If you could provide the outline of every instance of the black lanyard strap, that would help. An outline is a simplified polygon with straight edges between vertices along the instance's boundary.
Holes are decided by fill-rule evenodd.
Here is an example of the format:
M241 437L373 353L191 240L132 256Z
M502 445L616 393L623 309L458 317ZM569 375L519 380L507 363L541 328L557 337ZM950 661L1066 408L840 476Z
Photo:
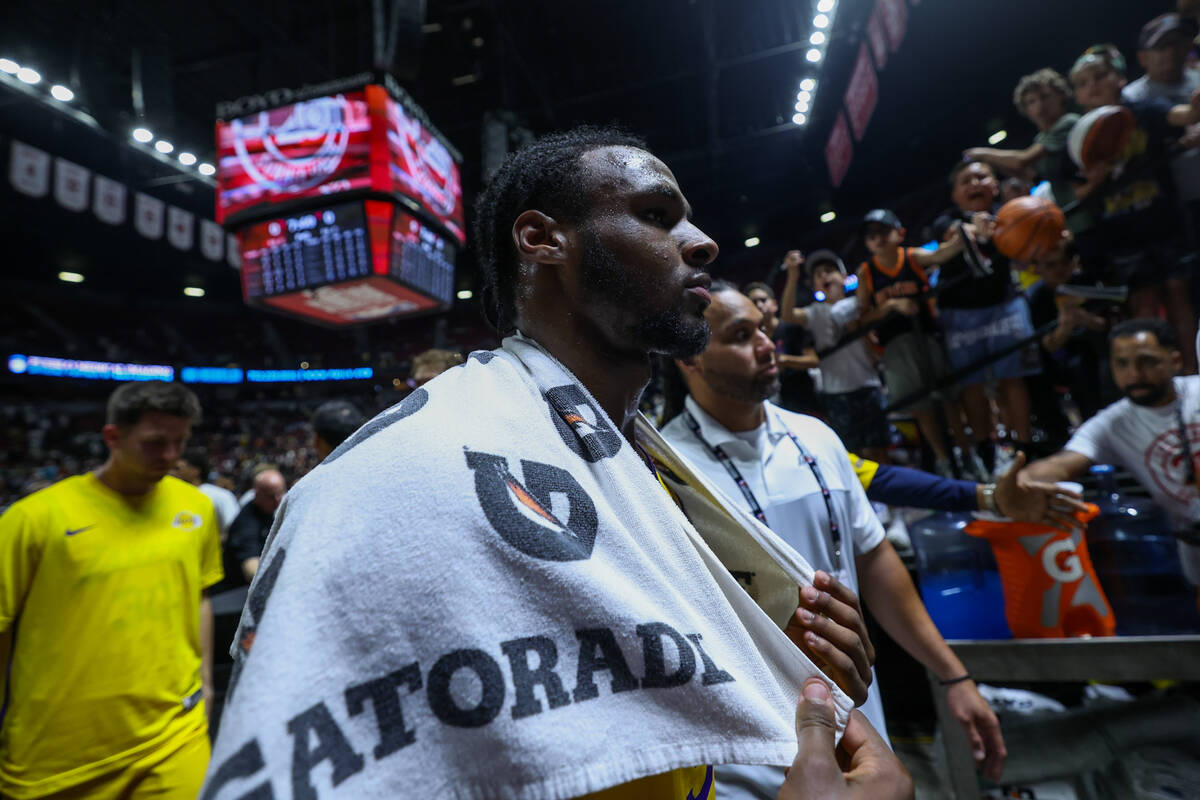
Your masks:
M1175 405L1175 414L1178 427L1178 433L1186 466L1186 480L1193 489L1197 489L1197 479L1193 455L1190 443L1188 427L1185 423L1182 412L1183 396L1177 393Z
M807 450L792 431L784 425L784 430L799 452L799 460L804 462L811 471L818 485L827 511L835 571L840 571L842 562L842 552L840 531L833 504L832 495L823 477L817 461ZM702 434L699 424L690 411L685 409L683 413L685 422L696 438L722 465L741 491L753 515L762 523L769 526L761 506L744 478L732 460L720 445L713 445L706 440Z

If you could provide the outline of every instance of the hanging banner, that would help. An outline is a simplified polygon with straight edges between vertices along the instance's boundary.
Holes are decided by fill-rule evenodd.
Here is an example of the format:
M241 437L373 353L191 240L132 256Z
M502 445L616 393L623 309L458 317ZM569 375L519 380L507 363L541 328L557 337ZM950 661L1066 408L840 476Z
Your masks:
M17 191L32 197L43 197L48 194L50 187L50 170L51 158L49 154L39 149L13 139L11 146L10 171L10 182Z
M135 229L142 235L150 239L158 239L162 237L164 229L164 202L150 196L137 192L135 196L134 211L135 216L134 221Z
M856 141L861 141L878 100L878 81L866 44L862 43L860 47L857 60L848 85L844 102Z
M906 33L907 17L907 9L906 0L878 0L881 9L885 28L887 32L892 52L898 49Z
M236 269L241 269L241 260L238 242L236 235L232 234L227 234L226 239L226 258L228 265Z
M61 158L55 158L55 171L54 194L56 201L63 207L69 210L77 212L85 210L89 203L89 185L90 171L86 168Z
M839 111L825 148L826 157L832 183L835 188L841 185L852 159L853 149L850 132L844 113Z
M192 248L194 241L194 214L173 206L168 206L167 221L167 240L173 246L181 250L188 250Z
M867 37L870 42L877 70L882 70L887 62L889 50L888 36L883 18L882 3L877 3L869 18L867 25Z
M125 222L126 216L126 188L124 184L101 175L94 175L93 210L96 217L106 224L113 225L119 225Z
M210 220L202 219L200 225L200 248L203 255L211 261L220 261L224 254L224 232L221 226Z

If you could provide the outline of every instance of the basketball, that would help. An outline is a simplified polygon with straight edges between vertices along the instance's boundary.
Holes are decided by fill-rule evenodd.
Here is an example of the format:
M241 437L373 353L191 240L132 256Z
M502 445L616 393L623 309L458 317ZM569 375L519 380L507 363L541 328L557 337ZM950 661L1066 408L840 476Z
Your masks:
M1011 259L1028 261L1039 253L1052 250L1060 244L1066 225L1064 215L1057 205L1041 197L1025 196L1015 198L1004 204L998 212L993 240L998 250Z
M1100 163L1118 160L1128 143L1136 124L1135 116L1127 107L1116 105L1108 105L1094 109L1081 117L1073 126L1068 136L1068 151L1073 161L1082 169L1088 169Z

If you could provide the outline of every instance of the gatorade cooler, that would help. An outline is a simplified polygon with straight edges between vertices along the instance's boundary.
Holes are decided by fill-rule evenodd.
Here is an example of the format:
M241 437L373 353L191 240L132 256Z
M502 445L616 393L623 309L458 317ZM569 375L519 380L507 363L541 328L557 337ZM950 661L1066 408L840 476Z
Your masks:
M964 535L963 530L973 519L972 514L957 512L938 512L907 526L915 553L921 596L931 618L945 639L1008 639L1012 637L1005 619L1000 575L991 549L986 541Z
M1115 636L1116 620L1091 563L1082 532L1067 533L1044 525L980 518L969 523L964 530L967 534L985 539L990 543L999 569L1005 604L1005 615L1014 638L1056 638L1078 636ZM1088 512L1078 512L1075 516L1082 522L1088 522L1100 513L1096 506L1090 504Z

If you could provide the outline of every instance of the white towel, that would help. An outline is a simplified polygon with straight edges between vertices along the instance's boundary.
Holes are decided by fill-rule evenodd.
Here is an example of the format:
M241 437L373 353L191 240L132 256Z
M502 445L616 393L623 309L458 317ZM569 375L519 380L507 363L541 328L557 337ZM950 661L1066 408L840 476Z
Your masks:
M684 488L682 503L696 507L706 529L701 537L582 385L559 363L529 339L510 337L497 351L479 352L371 421L290 491L278 512L234 642L235 668L203 798L415 797L564 799L688 765L790 764L797 748L794 714L800 685L818 670L781 631L813 570L752 517L730 509L642 419L637 435ZM838 724L843 727L853 702L834 686ZM750 578L748 595L730 571Z

